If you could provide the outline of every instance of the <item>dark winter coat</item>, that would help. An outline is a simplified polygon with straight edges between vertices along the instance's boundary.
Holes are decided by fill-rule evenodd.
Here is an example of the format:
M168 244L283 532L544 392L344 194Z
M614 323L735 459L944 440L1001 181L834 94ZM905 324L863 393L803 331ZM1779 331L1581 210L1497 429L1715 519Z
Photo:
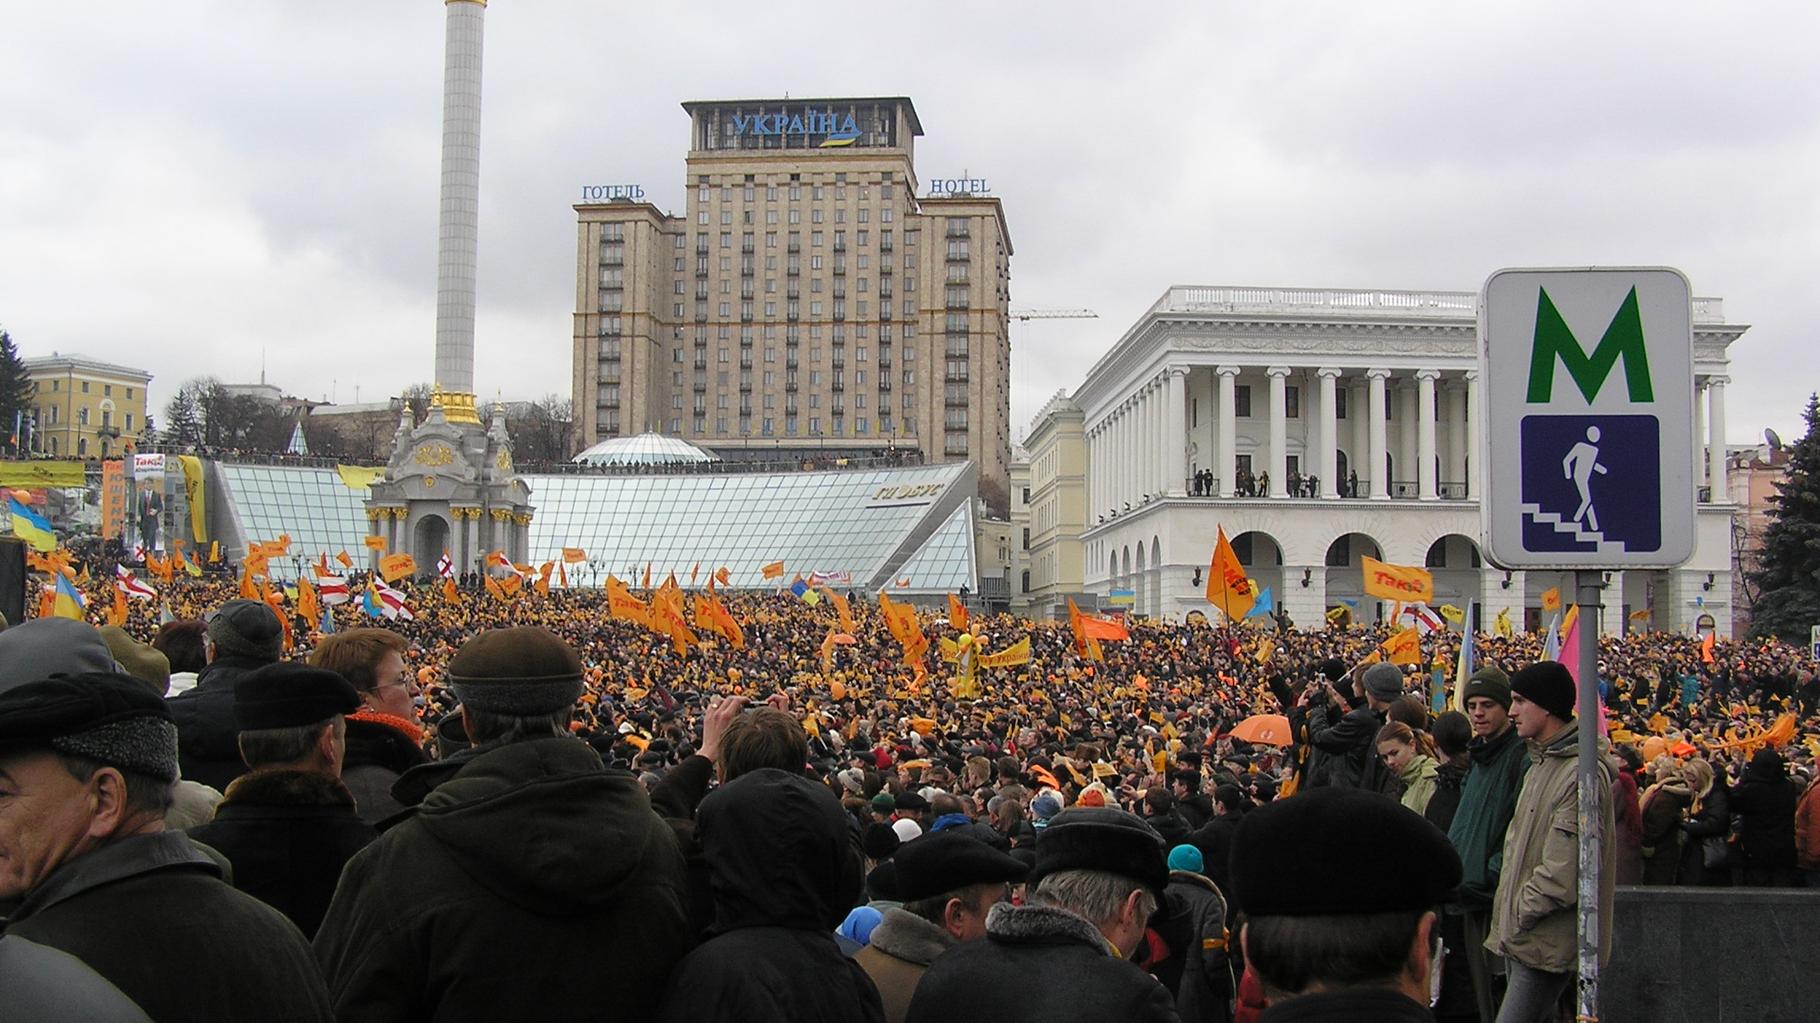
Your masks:
M595 751L572 737L548 737L480 748L414 810L350 860L314 944L339 1020L496 1020L524 1018L530 1005L541 1019L598 1017L606 1004L622 1018L639 1018L653 1012L667 974L687 949L682 861L672 832L653 812L642 787L628 773L606 770Z
M1097 928L1083 918L1056 907L999 904L987 916L987 939L960 945L936 961L918 987L905 1023L954 1023L968 1019L996 1023L1133 1023L1180 1020L1170 992L1140 967L1116 957Z
M1233 967L1238 957L1231 951L1227 899L1206 876L1184 871L1172 871L1158 912L1150 925L1169 950L1167 959L1149 965L1150 971L1175 997L1175 1004L1183 1023L1228 1023L1232 1018L1232 1004L1236 983Z
M1187 842L1191 830L1182 816L1173 808L1167 811L1146 816L1145 821L1151 825L1163 839L1165 850L1172 849L1177 845Z
M1233 810L1209 820L1208 824L1191 835L1188 841L1202 853L1203 873L1223 892L1230 891L1230 856L1233 839L1243 816L1239 810Z
M867 946L852 957L877 986L887 1023L903 1023L916 989L931 964L957 942L946 929L900 908L893 907L883 910L881 922L872 930Z
M1427 1007L1396 991L1363 988L1305 995L1277 1000L1260 1016L1259 1023L1383 1023L1432 1023L1434 1017Z
M691 936L701 936L711 925L714 918L714 904L709 869L695 830L694 816L714 777L713 762L699 755L692 755L666 771L650 794L653 807L675 832L685 861L688 884L688 916Z
M238 749L239 726L235 717L233 687L239 679L270 662L240 655L219 655L200 672L194 688L165 701L178 730L180 774L186 780L198 782L224 792L232 781L248 771Z
M1711 788L1700 801L1700 807L1681 824L1683 839L1676 883L1683 886L1724 886L1730 882L1731 858L1734 848L1729 841L1731 818L1729 795L1724 779L1716 778ZM1725 842L1724 860L1718 865L1711 867L1706 866L1706 847L1710 838Z
M363 720L351 717L346 720L346 751L342 771L342 780L354 798L360 818L370 824L376 825L401 811L405 807L392 794L392 787L405 771L430 761L427 753L402 730L377 720Z
M840 951L832 932L859 898L863 861L852 841L848 816L830 790L800 775L772 768L746 773L708 796L699 809L695 825L711 874L716 913L709 940L688 954L675 969L656 1018L673 1023L766 1020L817 1023L884 1022L878 991L864 970Z
M1376 736L1387 720L1383 713L1364 705L1340 715L1339 709L1328 703L1314 708L1310 716L1310 741L1315 750L1329 754L1328 768L1323 779L1311 779L1310 784L1360 788L1377 791L1395 798L1401 795L1402 785L1383 764L1376 751Z
M212 822L190 830L189 836L223 854L231 864L233 886L286 914L309 939L317 932L347 860L378 836L355 812L353 797L335 777L317 772L287 771L253 771L232 783Z
M1692 793L1681 778L1671 778L1649 788L1639 799L1641 874L1641 884L1663 886L1675 884L1681 860L1682 818L1692 802Z
M1464 780L1470 766L1470 757L1462 761L1442 760L1436 768L1434 791L1424 811L1424 817L1444 833L1448 830L1459 805L1463 789Z
M162 832L111 841L60 866L34 888L6 924L0 943L0 1017L12 1023L58 1020L331 1020L329 1003L304 938L281 913L222 882L220 864L180 832Z
M1744 868L1765 870L1790 870L1796 865L1795 813L1800 794L1797 785L1787 777L1785 766L1779 754L1772 750L1764 750L1757 753L1746 769L1742 780L1731 792L1730 811L1740 817L1738 844Z
M1448 830L1449 838L1462 862L1463 875L1457 901L1449 905L1460 911L1489 913L1500 877L1504 839L1515 809L1521 783L1528 766L1527 748L1511 725L1494 737L1475 737L1468 749L1472 762L1462 786L1460 802Z

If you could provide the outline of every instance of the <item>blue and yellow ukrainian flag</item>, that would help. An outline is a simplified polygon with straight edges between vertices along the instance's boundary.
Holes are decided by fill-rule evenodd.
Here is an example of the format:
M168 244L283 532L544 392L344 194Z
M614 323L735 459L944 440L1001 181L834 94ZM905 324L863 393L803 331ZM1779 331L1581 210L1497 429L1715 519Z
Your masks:
M56 549L57 543L55 534L47 520L33 512L16 498L9 494L7 498L13 534L41 553L47 553Z
M53 615L79 620L83 618L83 610L86 605L86 600L70 579L60 574L56 578L56 591L53 604Z

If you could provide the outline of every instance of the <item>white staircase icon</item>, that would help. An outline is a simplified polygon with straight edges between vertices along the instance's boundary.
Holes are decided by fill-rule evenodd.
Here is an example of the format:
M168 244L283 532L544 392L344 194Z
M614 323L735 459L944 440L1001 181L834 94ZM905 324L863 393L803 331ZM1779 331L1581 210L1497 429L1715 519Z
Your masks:
M1593 545L1598 553L1621 554L1627 550L1622 542L1605 540L1602 532L1583 529L1578 522L1564 520L1560 514L1543 511L1538 503L1521 503L1520 510L1523 515L1539 524L1550 526L1555 532L1571 535L1576 542Z

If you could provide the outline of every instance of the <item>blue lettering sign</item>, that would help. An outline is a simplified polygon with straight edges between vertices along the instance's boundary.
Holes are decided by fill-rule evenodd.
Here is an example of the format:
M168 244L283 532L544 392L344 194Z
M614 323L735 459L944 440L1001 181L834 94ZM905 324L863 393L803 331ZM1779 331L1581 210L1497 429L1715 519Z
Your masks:
M824 136L819 147L836 147L852 145L861 135L860 129L852 114L840 114L833 110L821 111L804 110L793 114L732 114L733 135L738 136Z

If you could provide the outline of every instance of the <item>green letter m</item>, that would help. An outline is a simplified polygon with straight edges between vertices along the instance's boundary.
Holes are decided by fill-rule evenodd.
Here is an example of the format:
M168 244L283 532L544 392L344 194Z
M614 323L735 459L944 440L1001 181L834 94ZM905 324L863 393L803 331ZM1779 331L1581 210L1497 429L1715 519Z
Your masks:
M1529 404L1551 401L1555 358L1559 358L1588 403L1593 401L1620 357L1623 361L1629 400L1640 404L1654 401L1636 290L1632 287L1590 356L1585 352L1544 289L1540 289L1527 396Z

